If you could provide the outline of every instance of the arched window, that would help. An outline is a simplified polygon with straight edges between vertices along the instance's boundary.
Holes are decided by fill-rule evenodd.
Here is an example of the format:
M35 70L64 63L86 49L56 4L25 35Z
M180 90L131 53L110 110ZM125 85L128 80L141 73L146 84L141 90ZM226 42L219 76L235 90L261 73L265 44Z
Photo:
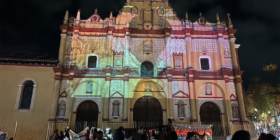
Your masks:
M181 118L185 117L185 113L184 102L182 101L178 101L178 117L180 118L183 117Z
M141 77L154 77L154 67L152 63L148 61L146 61L142 63L141 66Z
M21 101L19 109L30 109L31 102L33 90L34 83L32 81L28 81L24 84L23 91L21 98Z
M58 116L65 116L66 104L66 102L62 100L61 102L60 100L59 107Z

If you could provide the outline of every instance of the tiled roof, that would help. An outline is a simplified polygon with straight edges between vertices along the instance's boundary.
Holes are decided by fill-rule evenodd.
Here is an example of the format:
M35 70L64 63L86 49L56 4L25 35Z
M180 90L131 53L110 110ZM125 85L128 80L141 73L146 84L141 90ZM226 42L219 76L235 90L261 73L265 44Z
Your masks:
M47 65L56 65L58 62L58 57L57 55L45 54L0 54L0 63L6 63L23 64L30 64Z

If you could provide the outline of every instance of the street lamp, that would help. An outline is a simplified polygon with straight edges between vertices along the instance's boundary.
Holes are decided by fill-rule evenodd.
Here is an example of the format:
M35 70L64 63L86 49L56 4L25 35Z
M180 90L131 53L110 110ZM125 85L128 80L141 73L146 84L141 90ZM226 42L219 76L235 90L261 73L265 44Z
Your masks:
M255 107L254 111L255 109L256 114L255 118L257 119L257 130L258 128L258 120L257 113L257 109Z

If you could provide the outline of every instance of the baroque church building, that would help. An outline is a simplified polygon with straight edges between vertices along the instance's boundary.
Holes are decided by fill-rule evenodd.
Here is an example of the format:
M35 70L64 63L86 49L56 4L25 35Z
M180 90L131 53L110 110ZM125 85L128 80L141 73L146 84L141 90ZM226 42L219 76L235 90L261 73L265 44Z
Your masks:
M58 60L53 59L47 56L12 56L8 55L0 57L1 90L0 97L0 126L12 135L17 124L17 139L29 137L26 131L36 128L43 133L42 139L52 134L54 127L63 130L68 126L77 133L83 130L86 126L102 128L114 128L121 125L126 128L147 127L155 127L168 124L168 117L174 124L185 125L222 124L224 131L225 135L231 134L237 131L232 129L231 125L235 123L249 124L246 114L242 83L242 71L239 64L238 51L240 45L235 43L236 39L234 35L236 31L233 27L229 13L227 21L220 21L218 13L216 17L217 23L209 23L200 12L196 21L190 21L186 12L185 20L178 18L167 0L128 0L116 18L111 13L109 18L101 19L96 9L94 14L87 19L80 19L81 10L78 10L76 17L70 17L67 10L63 23L60 27L61 37Z

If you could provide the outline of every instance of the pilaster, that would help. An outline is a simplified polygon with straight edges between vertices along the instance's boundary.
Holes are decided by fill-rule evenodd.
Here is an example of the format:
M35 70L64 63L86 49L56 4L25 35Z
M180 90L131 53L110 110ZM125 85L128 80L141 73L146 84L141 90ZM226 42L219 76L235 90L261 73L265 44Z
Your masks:
M240 115L242 121L247 121L246 112L244 98L242 87L242 81L241 76L243 72L244 71L235 71L234 73L236 78L235 79L236 91L237 96L238 104Z
M128 78L130 70L124 70L124 79L123 77L124 85L124 89L125 87L123 98L124 96L124 100L123 109L124 107L123 112L123 116L122 120L125 121L129 120L128 119L129 106L130 106L128 102L129 102L129 98L128 100L129 96L129 76Z
M168 79L168 90L167 101L168 109L167 107L168 111L167 114L167 118L174 119L174 116L173 111L174 113L173 109L173 105L172 90L172 75L171 78Z
M186 49L187 53L186 51L187 57L187 67L191 69L192 69L191 58L191 33L192 29L184 29L184 31L186 35ZM187 12L186 15L187 17Z
M235 44L236 38L232 37L231 39L230 37L230 49L231 53L232 63L234 69L239 69L238 65L236 52L235 48Z
M68 26L62 25L61 30L62 30L60 43L59 54L59 62L60 64L64 64L64 59L66 44L67 39L65 38L67 38L67 34L66 34Z
M125 36L126 40L126 45L125 52L124 57L125 55L125 66L128 67L129 67L129 46L130 36Z
M109 98L110 92L111 76L112 69L105 69L103 70L106 74L105 83L104 87L106 88L107 86L107 91L104 92L108 94L105 94L103 97L102 95L103 99L103 116L102 121L109 121L109 100L110 96Z
M225 68L226 67L225 58L223 44L224 38L220 37L219 36L218 41L220 56L221 64L221 68Z
M197 115L196 105L197 107L196 103L197 105L196 99L197 101L195 94L194 79L194 74L192 73L196 72L194 70L190 70L189 72L188 70L189 77L188 81L189 81L190 99L191 115L191 120L193 124L197 124L198 120Z
M51 114L50 118L56 118L57 114L58 98L59 98L60 90L60 85L62 76L61 73L63 69L61 68L54 68L55 76L54 90L52 98L52 101Z

